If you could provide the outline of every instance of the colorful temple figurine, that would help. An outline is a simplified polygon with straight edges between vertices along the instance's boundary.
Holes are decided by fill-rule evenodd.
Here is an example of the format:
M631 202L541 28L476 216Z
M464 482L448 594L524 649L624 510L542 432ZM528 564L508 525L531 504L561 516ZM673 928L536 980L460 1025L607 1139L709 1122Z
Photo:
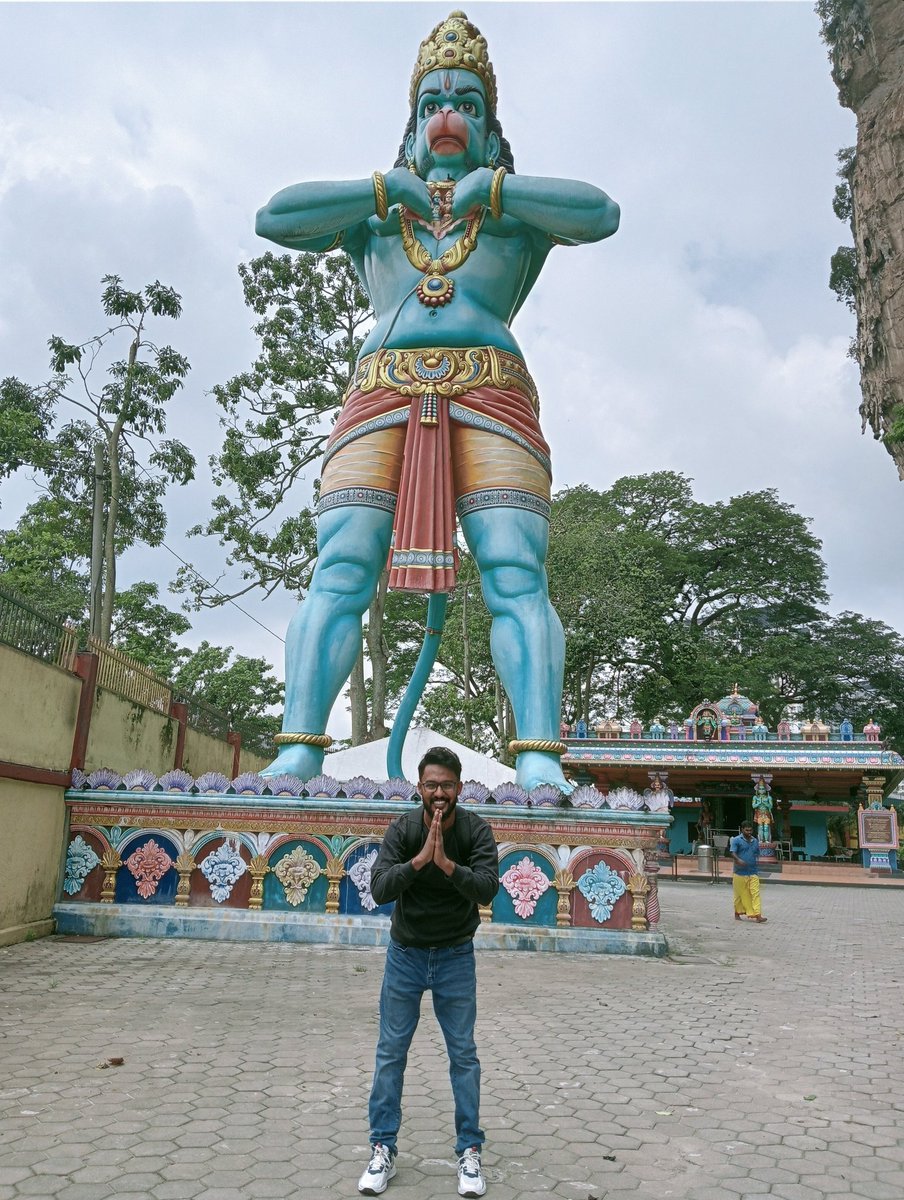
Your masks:
M575 729L575 737L579 739L586 739L588 736L588 726L583 717L577 721Z
M757 741L763 741L767 739L768 735L768 728L763 721L758 715L754 724L751 728L749 732L751 739Z
M840 740L845 742L854 741L854 736L853 725L849 719L845 717L840 724L839 732Z
M662 740L665 735L665 728L658 718L651 724L649 731L649 736L655 740Z
M790 723L785 717L777 724L777 736L779 740L790 740L791 736L791 730Z
M863 734L868 742L878 742L880 739L881 727L875 723L871 716L868 722L863 729Z
M642 724L638 718L635 718L631 720L629 727L629 734L631 739L641 739L643 734L643 729Z
M572 735L572 727L563 719L560 724L560 738L564 740L568 738Z
M559 762L565 746L557 737L564 668L563 626L549 601L545 567L549 530L551 461L540 425L538 392L510 326L554 247L600 242L618 229L619 207L591 183L518 174L497 116L497 84L486 41L463 13L453 12L420 45L409 90L410 116L393 167L356 180L298 183L277 193L257 214L257 234L288 249L319 253L342 246L354 265L376 313L323 457L318 508L318 558L307 595L287 632L285 717L278 758L266 771L310 778L321 770L329 713L361 650L361 623L388 558L390 587L429 594L425 647L397 716L389 746L389 774L401 770L401 743L433 664L458 566L456 520L480 570L484 600L492 616L492 657L513 709L518 738L509 745L522 788L550 783L570 792ZM363 121L359 96L346 85L350 121ZM360 77L382 68L378 45ZM548 65L542 46L531 69Z
M771 835L773 803L768 782L763 776L755 777L755 785L752 803L758 838L761 844L771 843Z
M668 727L668 736L670 740L678 740L680 736L680 730L678 724L674 720L670 720Z

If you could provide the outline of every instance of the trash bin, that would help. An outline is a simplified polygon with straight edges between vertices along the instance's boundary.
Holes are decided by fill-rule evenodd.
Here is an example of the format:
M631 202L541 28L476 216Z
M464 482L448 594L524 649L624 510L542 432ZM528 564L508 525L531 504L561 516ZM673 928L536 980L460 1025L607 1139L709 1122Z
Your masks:
M697 850L697 864L699 873L708 875L712 874L713 864L713 847L709 845L698 845Z

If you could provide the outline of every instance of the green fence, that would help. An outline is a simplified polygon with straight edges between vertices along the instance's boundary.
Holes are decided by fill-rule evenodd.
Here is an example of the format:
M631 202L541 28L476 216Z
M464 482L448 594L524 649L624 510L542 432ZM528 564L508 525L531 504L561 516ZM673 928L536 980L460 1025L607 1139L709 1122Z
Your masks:
M33 607L15 593L0 587L0 642L38 658L71 670L78 650L78 635L76 630L53 620Z

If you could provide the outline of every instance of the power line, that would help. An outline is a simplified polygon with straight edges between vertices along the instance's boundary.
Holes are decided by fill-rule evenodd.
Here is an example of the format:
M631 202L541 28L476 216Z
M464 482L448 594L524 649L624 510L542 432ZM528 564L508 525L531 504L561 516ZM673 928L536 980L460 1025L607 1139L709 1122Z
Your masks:
M163 541L158 543L194 574L199 580L214 592L269 634L285 645L285 639L276 633L251 614L238 605L233 598L229 597L203 576L191 563L186 560ZM157 482L147 469L137 458L133 453L132 462L148 479ZM144 438L156 451L158 449L150 438Z
M162 540L159 544L185 566L203 583L235 608L265 631L285 645L285 639L280 636L243 608L209 581L191 564Z

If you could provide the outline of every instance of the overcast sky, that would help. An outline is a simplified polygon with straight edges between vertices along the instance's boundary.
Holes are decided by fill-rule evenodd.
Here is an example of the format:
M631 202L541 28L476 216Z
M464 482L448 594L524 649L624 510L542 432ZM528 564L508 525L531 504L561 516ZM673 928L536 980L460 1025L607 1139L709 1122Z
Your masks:
M585 483L602 490L620 476L670 468L692 476L697 497L708 502L768 486L808 517L825 550L833 612L851 608L904 630L904 593L900 581L904 496L888 453L860 430L858 372L846 355L854 320L827 288L830 255L850 234L832 213L837 150L856 141L854 119L838 102L812 4L804 3L468 3L464 9L487 37L499 84L499 115L522 173L582 178L599 185L622 205L621 229L598 246L556 250L513 328L540 388L545 433L553 452L556 487ZM98 281L114 272L132 289L159 278L183 296L184 316L166 336L193 364L187 386L171 406L170 433L192 444L201 465L198 482L170 494L168 543L210 576L219 574L224 553L216 544L183 537L185 528L205 516L211 494L203 463L218 444L217 414L208 390L250 364L255 349L236 267L269 247L253 234L254 212L277 190L300 179L361 178L392 164L407 116L407 87L418 43L454 4L110 4L0 4L0 373L35 383L47 377L47 339L52 332L77 342L103 329ZM205 638L282 664L281 644L233 608L194 616L191 645ZM166 587L178 564L162 549L127 555L121 583L151 577ZM282 635L295 603L283 596L262 605L252 594L241 603L266 625ZM5 485L0 524L12 525L34 492L26 478Z

